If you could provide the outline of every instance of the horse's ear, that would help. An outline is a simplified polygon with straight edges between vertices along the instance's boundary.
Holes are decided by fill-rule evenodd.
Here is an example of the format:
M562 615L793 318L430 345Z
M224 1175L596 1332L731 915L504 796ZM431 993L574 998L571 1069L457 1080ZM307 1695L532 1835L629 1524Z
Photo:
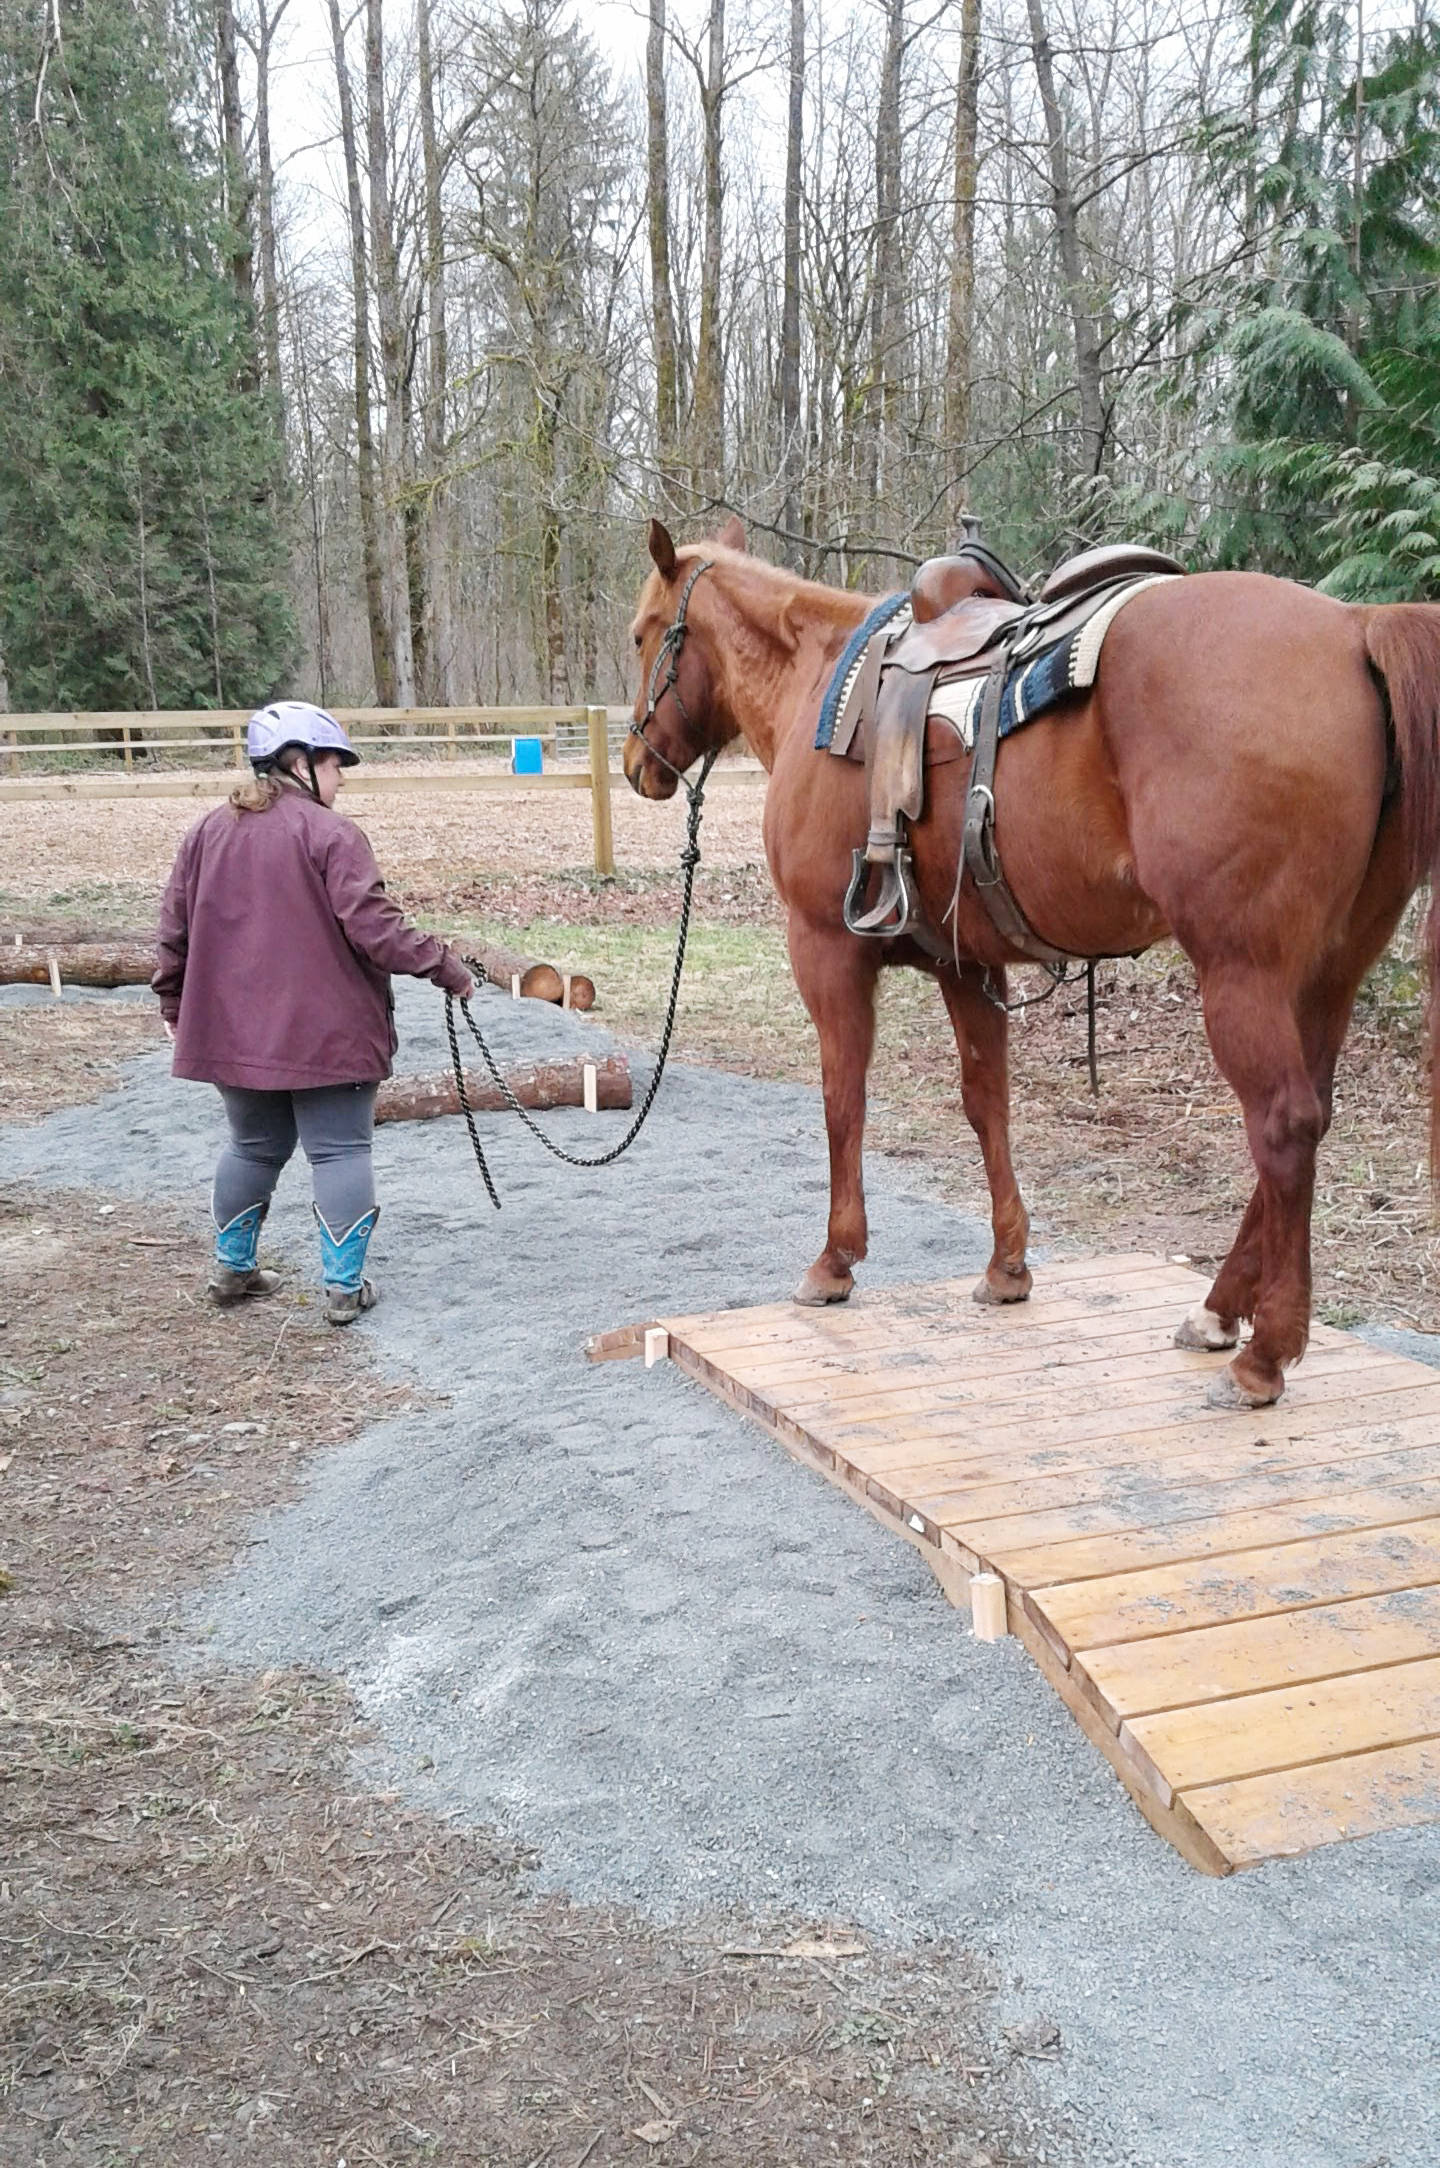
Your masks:
M739 552L744 552L748 546L744 525L738 514L732 513L714 539L721 545Z
M648 546L651 557L662 576L667 579L673 575L677 563L675 547L668 529L657 519L652 517L648 532Z

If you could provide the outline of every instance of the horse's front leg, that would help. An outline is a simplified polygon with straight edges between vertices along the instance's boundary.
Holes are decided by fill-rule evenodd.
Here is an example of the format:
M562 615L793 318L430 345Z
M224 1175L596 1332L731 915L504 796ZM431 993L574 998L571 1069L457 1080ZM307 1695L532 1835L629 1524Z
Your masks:
M991 1201L991 1218L994 1249L985 1273L974 1289L974 1300L985 1305L1023 1301L1031 1291L1032 1281L1026 1262L1029 1220L1014 1173L1009 1137L1008 1015L1003 1005L1003 975L995 974L1001 989L998 1001L985 992L985 974L976 966L964 966L957 972L944 970L937 974L960 1054L963 1108L980 1144Z
M852 1267L866 1256L868 1230L863 1187L862 1149L866 1102L866 1078L874 1040L878 948L844 932L820 926L791 910L787 935L794 978L819 1036L825 1116L830 1166L830 1206L826 1245L804 1275L796 1291L796 1302L814 1306L844 1301L854 1289Z

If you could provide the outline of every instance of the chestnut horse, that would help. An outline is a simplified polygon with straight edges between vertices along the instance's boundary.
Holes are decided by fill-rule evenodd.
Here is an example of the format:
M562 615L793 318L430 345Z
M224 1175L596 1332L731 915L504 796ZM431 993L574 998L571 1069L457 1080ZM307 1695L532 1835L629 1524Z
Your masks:
M1222 1405L1272 1403L1307 1342L1310 1313L1310 1225L1317 1146L1329 1123L1334 1069L1361 978L1390 940L1407 900L1440 859L1440 605L1349 606L1278 578L1239 572L1188 575L1139 592L1108 631L1094 688L1004 741L997 773L997 843L1009 886L1036 935L1079 956L1126 955L1171 936L1195 967L1211 1050L1240 1101L1258 1180L1233 1245L1207 1295L1178 1327L1181 1347L1238 1351L1209 1394ZM867 1246L861 1142L878 970L906 963L936 976L958 1042L964 1110L978 1138L990 1191L994 1249L975 1299L1003 1304L1028 1295L1027 1218L1011 1160L1003 966L1026 960L998 935L967 874L956 894L967 761L929 770L925 814L910 834L918 889L930 922L954 943L955 963L938 966L910 942L858 937L844 929L840 906L869 815L863 769L812 746L818 710L838 656L873 601L806 581L745 554L743 528L733 519L715 543L680 548L652 521L650 571L632 628L643 682L624 770L639 795L666 799L697 757L741 735L770 774L764 817L765 852L785 910L792 971L819 1036L831 1179L827 1240L796 1291L802 1304L844 1301ZM1427 940L1432 988L1440 968L1440 930L1433 910ZM1431 1138L1440 1136L1440 1073L1432 1057Z

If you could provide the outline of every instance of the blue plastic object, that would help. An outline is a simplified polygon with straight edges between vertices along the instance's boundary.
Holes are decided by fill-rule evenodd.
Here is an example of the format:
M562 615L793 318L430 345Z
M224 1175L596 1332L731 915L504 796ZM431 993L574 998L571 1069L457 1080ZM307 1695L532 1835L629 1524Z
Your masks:
M512 743L511 773L518 775L539 774L543 772L543 746L540 737L514 737Z

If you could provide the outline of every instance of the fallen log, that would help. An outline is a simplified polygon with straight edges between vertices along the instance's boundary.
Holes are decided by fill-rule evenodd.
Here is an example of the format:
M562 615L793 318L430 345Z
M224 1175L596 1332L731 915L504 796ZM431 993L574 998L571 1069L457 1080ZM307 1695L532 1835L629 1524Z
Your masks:
M17 946L32 947L92 946L97 944L120 947L150 947L155 939L154 930L57 922L0 923L0 947L10 949Z
M537 1062L508 1068L503 1072L516 1098L527 1111L586 1106L585 1070L594 1072L594 1105L601 1110L628 1110L633 1098L628 1063L623 1055L611 1054L589 1064L578 1059ZM453 1073L430 1076L393 1078L380 1085L375 1108L375 1122L430 1119L460 1113L461 1107ZM508 1110L508 1103L489 1075L465 1070L466 1097L473 1111L495 1112Z
M554 965L503 949L457 942L451 944L459 949L468 964L477 968L487 980L511 993L518 979L520 996L565 1004L565 981L569 979L569 1008L586 1012L595 1006L594 981L582 974L565 974Z
M149 983L156 966L153 949L144 945L97 944L0 946L0 984L53 983L52 964L62 983L101 987Z

